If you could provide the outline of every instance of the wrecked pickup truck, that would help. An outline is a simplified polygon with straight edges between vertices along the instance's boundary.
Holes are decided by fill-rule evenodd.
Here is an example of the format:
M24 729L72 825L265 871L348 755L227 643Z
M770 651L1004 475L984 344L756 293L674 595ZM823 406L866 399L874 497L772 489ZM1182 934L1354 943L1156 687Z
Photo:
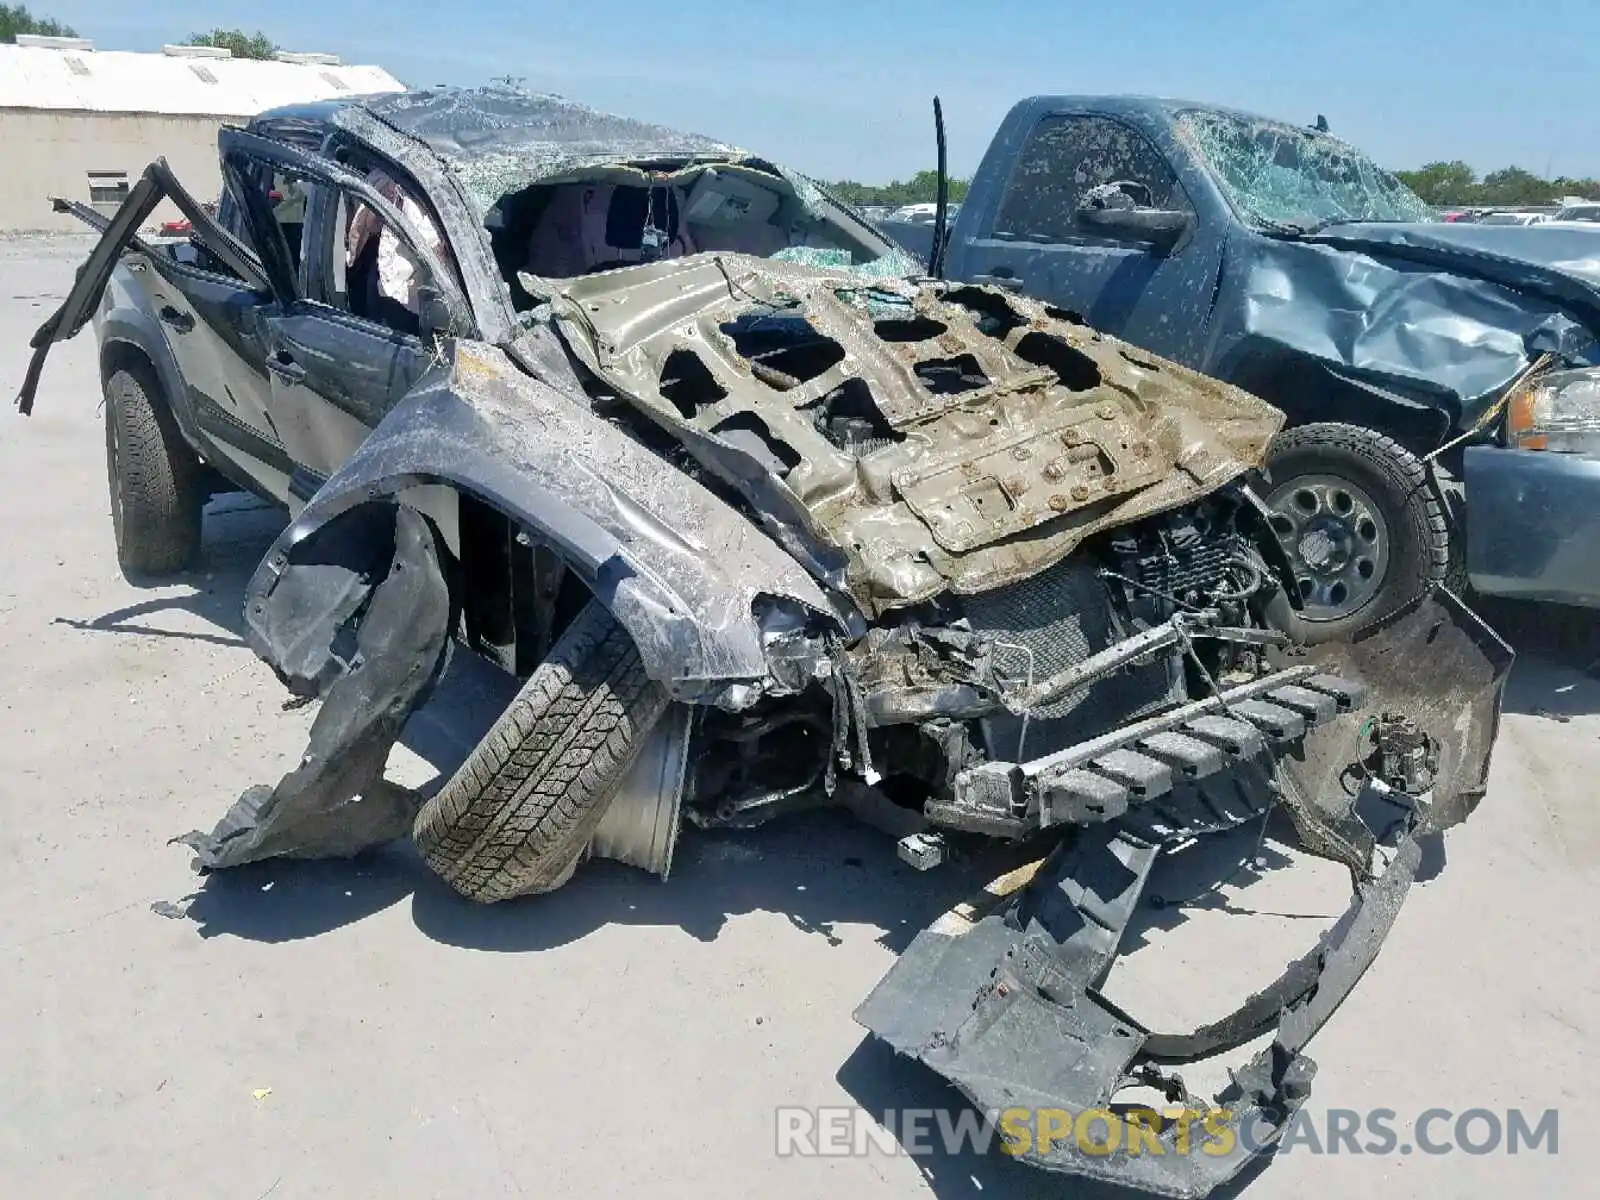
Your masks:
M1305 1098L1314 1066L1303 1048L1373 959L1417 870L1423 839L1465 818L1483 794L1510 652L1458 599L1439 588L1350 639L1314 639L1254 474L1283 417L1264 402L995 289L928 282L897 248L798 175L735 148L519 91L428 91L270 113L219 136L226 193L214 221L158 161L111 219L58 201L105 232L60 309L39 329L20 404L30 408L49 347L96 321L106 398L108 464L118 555L131 573L178 569L196 554L201 505L210 490L246 487L287 506L293 517L247 585L248 640L295 694L322 698L305 757L274 786L248 790L212 831L187 836L205 870L278 856L344 856L410 833L428 865L465 896L488 902L557 888L591 854L667 873L682 825L747 827L802 807L841 802L903 829L900 857L921 868L972 847L1012 843L1028 863L989 912L960 912L921 933L856 1014L874 1034L951 1080L979 1107L1105 1108L1131 1082L1194 1106L1178 1068L1271 1035L1216 1103L1249 1132L1228 1154L1178 1154L1171 1124L1155 1135L1168 1153L1088 1157L1065 1144L1026 1147L1026 1161L1177 1195L1203 1195L1281 1132ZM1233 1013L1189 1034L1156 1031L1109 1004L1098 991L1161 854L1286 811L1306 846L1349 867L1350 910L1307 955ZM401 727L462 645L525 682L462 767L428 798L386 782L383 765ZM194 223L189 244L145 245L136 230L163 196Z
M1089 325L1252 392L1285 411L1288 427L1269 452L1268 502L1313 620L1347 632L1441 580L1487 594L1600 608L1600 227L1514 228L1443 222L1397 178L1333 133L1201 103L1131 96L1037 96L1017 102L995 133L941 252L941 276L1015 290L1081 316ZM880 228L928 263L935 226L887 221Z

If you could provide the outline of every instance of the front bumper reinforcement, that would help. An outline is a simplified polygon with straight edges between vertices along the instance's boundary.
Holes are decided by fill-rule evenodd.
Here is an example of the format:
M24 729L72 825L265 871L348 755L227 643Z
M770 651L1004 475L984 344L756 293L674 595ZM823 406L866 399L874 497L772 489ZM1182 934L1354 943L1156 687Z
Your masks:
M1424 838L1461 820L1483 794L1511 650L1449 592L1439 588L1346 644L1316 648L1298 667L1269 679L1261 710L1234 696L1230 715L1189 712L1176 726L1118 731L1106 745L1088 744L1004 772L1006 802L1026 796L1050 813L1050 781L1066 779L1088 795L1090 778L1121 786L1110 809L1068 835L1018 890L981 919L956 909L922 932L857 1010L856 1020L895 1050L934 1069L1006 1133L1006 1112L1127 1113L1117 1094L1133 1083L1157 1087L1179 1109L1211 1120L1203 1140L1179 1120L1150 1121L1148 1138L1091 1140L1022 1138L1007 1146L1024 1163L1176 1197L1202 1197L1276 1143L1308 1094L1316 1066L1303 1050L1375 959L1417 872ZM1307 954L1231 1013L1188 1034L1151 1031L1104 999L1100 991L1162 849L1267 815L1281 801L1309 850L1347 864L1354 888L1347 911ZM1426 799L1375 795L1360 763L1366 720L1383 712L1405 712L1438 744L1440 768ZM1140 793L1137 765L1115 754L1193 753L1249 730L1215 771ZM1272 1042L1232 1074L1228 1088L1197 1104L1172 1067L1216 1056L1271 1032ZM1398 815L1375 830L1360 813L1365 799L1376 799ZM1302 730L1285 715L1308 717Z

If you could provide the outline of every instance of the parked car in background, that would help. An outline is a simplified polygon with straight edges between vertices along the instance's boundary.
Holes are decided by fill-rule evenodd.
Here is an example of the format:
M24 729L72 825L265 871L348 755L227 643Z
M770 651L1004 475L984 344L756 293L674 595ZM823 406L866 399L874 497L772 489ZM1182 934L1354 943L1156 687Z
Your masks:
M916 203L902 206L896 210L890 215L890 219L910 223L931 225L934 221L937 209L937 205L933 203Z
M1503 226L1446 222L1372 158L1328 133L1204 104L1138 97L1027 98L1010 111L982 160L944 254L943 274L1036 296L1094 327L1243 387L1287 411L1289 424L1270 455L1274 516L1312 612L1335 624L1368 620L1436 580L1461 582L1459 563L1480 591L1600 606L1600 414L1589 382L1600 377L1600 225ZM931 227L889 222L884 230L920 255L931 248Z
M1480 217L1476 223L1487 226L1533 226L1547 221L1551 218L1547 214L1526 212L1491 212Z
M1593 223L1600 222L1600 202L1585 202L1564 206L1550 219L1561 222L1582 222Z

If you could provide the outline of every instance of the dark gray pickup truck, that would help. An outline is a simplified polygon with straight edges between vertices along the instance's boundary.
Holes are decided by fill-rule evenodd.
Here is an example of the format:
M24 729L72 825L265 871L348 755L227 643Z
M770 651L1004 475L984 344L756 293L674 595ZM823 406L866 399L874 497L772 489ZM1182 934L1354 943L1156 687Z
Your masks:
M1014 105L987 151L943 248L943 276L1024 292L1144 348L1245 388L1287 412L1289 428L1273 449L1271 502L1310 612L1341 625L1368 621L1460 563L1480 593L1600 606L1600 229L1487 227L1440 222L1421 200L1359 150L1327 133L1202 104L1133 97L1033 97ZM935 226L885 222L885 232L928 262Z

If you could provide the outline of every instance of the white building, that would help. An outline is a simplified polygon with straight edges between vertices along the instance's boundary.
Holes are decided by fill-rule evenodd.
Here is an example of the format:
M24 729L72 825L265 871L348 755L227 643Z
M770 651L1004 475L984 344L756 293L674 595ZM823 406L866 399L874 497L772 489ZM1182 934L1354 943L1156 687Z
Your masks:
M16 45L0 44L0 231L83 230L75 218L51 212L51 196L92 203L109 214L149 162L164 155L186 188L202 200L215 200L221 187L216 145L218 128L281 105L405 89L382 67L346 65L329 54L280 54L275 61L236 59L225 49L166 46L160 54L96 51L88 40L21 36ZM152 217L151 224L177 215L166 205Z

